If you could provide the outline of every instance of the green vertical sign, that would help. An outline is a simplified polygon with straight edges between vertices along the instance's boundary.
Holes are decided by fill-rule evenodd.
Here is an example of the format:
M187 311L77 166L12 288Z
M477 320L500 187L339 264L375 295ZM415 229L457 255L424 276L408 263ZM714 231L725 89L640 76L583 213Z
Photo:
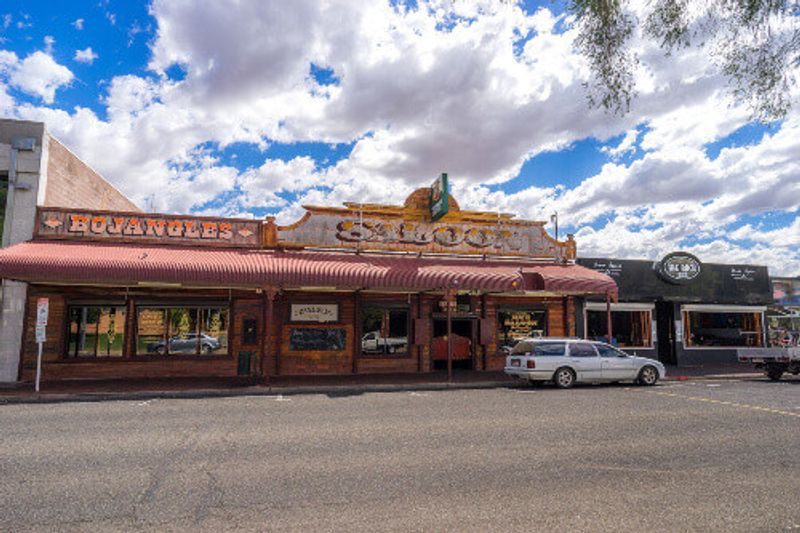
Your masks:
M430 196L429 203L431 220L436 221L449 212L449 190L448 177L446 173L442 173L440 177L435 180L430 188Z

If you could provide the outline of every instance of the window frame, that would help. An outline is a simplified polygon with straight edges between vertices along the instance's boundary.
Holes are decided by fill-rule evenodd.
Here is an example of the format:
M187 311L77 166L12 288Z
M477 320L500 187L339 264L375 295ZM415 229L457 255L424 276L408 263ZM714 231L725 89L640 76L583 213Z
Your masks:
M647 320L649 335L649 345L617 346L621 350L654 350L656 347L654 337L654 320L655 306L651 303L611 303L610 306L613 322L613 313L618 312L642 312L647 314ZM588 338L588 328L589 324L588 317L589 312L607 312L606 303L592 302L588 302L584 305L583 312L583 338L586 340L600 340ZM604 341L599 341L608 343L604 334ZM612 338L614 335L614 331L612 327Z
M189 360L193 359L202 360L223 359L231 357L232 350L231 335L233 314L232 310L233 306L227 301L218 303L205 301L201 303L197 302L178 303L174 302L162 302L154 303L147 301L142 301L134 304L133 329L135 333L132 345L132 353L131 357L140 360L171 360L182 359ZM165 353L161 354L154 352L139 352L139 314L142 309L195 309L199 310L212 309L222 309L227 311L227 322L225 332L227 343L226 352L203 355L198 347L194 353L169 353L169 342L171 331L171 327L167 318ZM191 333L201 336L202 320L198 315L196 330ZM199 337L197 345L201 344Z
M353 339L357 342L356 354L359 359L389 359L396 360L409 358L413 356L413 336L412 325L413 321L412 312L412 305L405 301L391 300L362 300L359 307L359 315L361 316L356 317L357 322L356 326L357 338ZM407 340L405 353L389 353L385 352L375 353L370 353L364 352L363 345L363 337L370 332L363 331L363 314L370 309L381 309L388 312L402 310L406 312L406 322Z
M511 350L507 352L502 349L500 330L501 323L500 316L501 313L517 312L543 313L543 334L542 338L548 337L549 333L549 309L547 305L537 304L527 304L507 305L498 305L495 310L495 323L494 328L496 352L504 356L510 354Z
M753 347L764 347L766 340L764 329L765 323L765 313L762 307L747 308L740 306L710 306L704 309L702 306L687 305L681 307L680 311L681 337L682 346L684 350L728 350ZM691 327L691 322L690 313L705 314L728 314L749 315L753 316L759 329L755 331L756 338L759 342L751 346L747 345L696 345L690 344Z
M77 301L68 301L64 307L64 319L63 324L64 334L60 360L67 362L78 361L114 361L128 358L126 351L126 346L128 331L128 311L126 303L118 300L113 302L90 300L92 301ZM108 308L123 309L124 315L122 338L122 353L118 355L98 355L99 345L99 330L95 332L96 337L94 351L94 355L79 355L77 352L77 347L74 355L70 355L70 343L71 333L70 329L72 323L70 315L71 310L78 308ZM97 326L99 327L99 318Z

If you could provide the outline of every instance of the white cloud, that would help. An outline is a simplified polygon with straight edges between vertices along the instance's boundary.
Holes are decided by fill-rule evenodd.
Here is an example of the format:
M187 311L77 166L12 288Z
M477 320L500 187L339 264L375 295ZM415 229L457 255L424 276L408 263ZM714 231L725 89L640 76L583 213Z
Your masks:
M10 85L28 94L40 97L47 104L53 103L56 91L60 88L70 83L73 78L72 72L67 68L57 63L51 56L40 51L34 52L21 61L12 52L0 51L0 68L7 76Z
M47 34L43 39L45 47L44 52L48 55L52 56L54 46L55 42L55 38Z
M79 31L84 29L84 22L85 22L83 18L77 18L72 24L72 25L75 29Z
M74 56L74 60L81 63L92 64L99 56L93 51L91 47L88 47L83 50L76 50Z
M557 209L562 226L577 232L580 254L655 257L688 242L704 242L695 249L714 258L756 258L724 231L744 214L797 210L800 205L800 114L796 112L774 132L748 146L725 149L712 161L703 148L747 123L746 110L731 103L703 53L680 50L667 59L659 49L638 39L633 43L642 53L640 94L629 115L621 119L587 107L583 83L589 78L585 61L571 50L575 32L546 7L529 16L511 2L420 2L420 9L393 7L387 2L297 0L279 6L254 0L241 0L236 10L216 2L199 4L190 0L155 0L150 9L158 25L148 64L156 76L123 75L112 78L103 99L107 120L82 107L72 112L29 105L17 106L16 115L46 120L52 131L141 205L164 210L196 210L239 215L251 210L278 210L281 223L292 222L302 214L301 203L337 204L343 201L397 203L418 186L428 185L439 172L449 172L462 208L509 211L523 217L545 219ZM620 143L602 150L610 159L599 172L571 186L545 186L535 177L523 183L518 175L525 162L538 154L557 151L592 136L602 142L625 135ZM272 143L354 143L350 156L323 170L309 157L259 161L243 171L215 159L214 149L245 142L263 150ZM11 85L52 103L56 90L70 81L72 74L40 51L38 60L64 69L44 91L42 83L23 83L18 75L24 61L0 50L0 73ZM322 87L310 76L310 64L333 70L337 84ZM763 257L785 256L782 269L798 264L797 252L783 247ZM166 73L177 64L186 74L181 81L169 80ZM637 145L645 154L633 163L620 164L621 155L637 155ZM506 193L495 186L514 179L514 193ZM767 249L755 230L756 251ZM12 98L0 90L0 109ZM530 35L521 52L514 44ZM226 35L223 41L209 40L207 35ZM771 231L794 231L791 225ZM563 182L577 181L564 173Z

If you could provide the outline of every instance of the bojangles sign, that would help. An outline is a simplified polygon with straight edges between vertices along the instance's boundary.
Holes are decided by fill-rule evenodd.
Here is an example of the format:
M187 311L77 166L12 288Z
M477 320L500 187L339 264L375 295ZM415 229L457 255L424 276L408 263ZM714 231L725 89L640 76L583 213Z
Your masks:
M168 243L189 243L197 245L206 245L256 247L260 246L260 221L171 216L166 215L84 211L80 210L40 209L39 218L38 235L44 237L67 239L76 239L161 242Z

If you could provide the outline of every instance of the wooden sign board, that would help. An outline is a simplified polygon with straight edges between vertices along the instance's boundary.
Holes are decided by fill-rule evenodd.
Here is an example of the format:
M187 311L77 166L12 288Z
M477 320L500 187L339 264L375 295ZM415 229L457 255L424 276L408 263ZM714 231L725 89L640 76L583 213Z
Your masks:
M261 221L255 220L229 219L126 212L95 211L49 208L38 208L37 237L57 239L176 244L189 244L203 246L248 247L259 247L261 243Z
M560 260L575 259L575 243L570 236L566 242L556 241L546 233L543 222L516 220L509 214L461 211L451 196L449 201L450 211L438 221L432 221L428 209L429 189L423 188L411 195L404 206L387 206L371 204L346 204L345 208L306 206L307 214L295 224L275 227L275 245L279 247L314 247L319 248L486 255L491 256L519 256Z

